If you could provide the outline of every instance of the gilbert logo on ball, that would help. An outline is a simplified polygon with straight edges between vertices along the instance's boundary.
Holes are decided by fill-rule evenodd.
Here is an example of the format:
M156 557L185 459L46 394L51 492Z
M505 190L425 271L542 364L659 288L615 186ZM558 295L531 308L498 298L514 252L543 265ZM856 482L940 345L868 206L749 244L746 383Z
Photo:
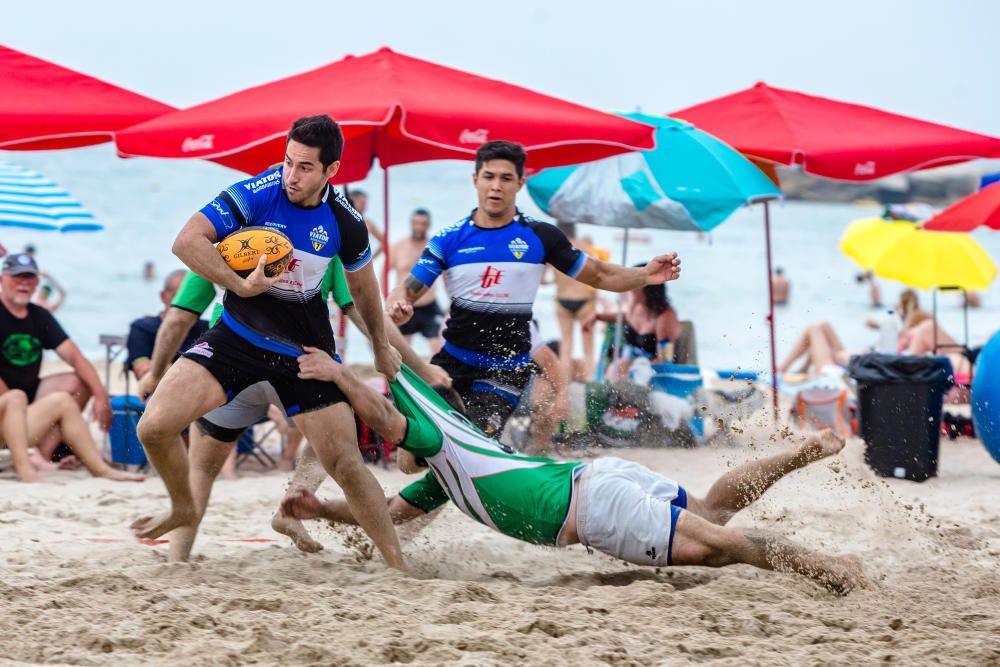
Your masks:
M267 227L253 226L241 229L227 236L218 244L217 249L228 266L241 276L246 277L256 268L260 256L264 254L267 258L264 270L266 276L271 277L278 275L285 269L293 254L293 247L287 236L276 230Z

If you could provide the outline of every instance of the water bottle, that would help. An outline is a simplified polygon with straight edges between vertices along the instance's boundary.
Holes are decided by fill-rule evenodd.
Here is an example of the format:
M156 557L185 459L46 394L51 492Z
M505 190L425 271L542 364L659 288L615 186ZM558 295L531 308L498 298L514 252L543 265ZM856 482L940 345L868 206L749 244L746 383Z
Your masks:
M880 322L878 351L884 354L896 354L898 347L898 323L893 310L890 308Z

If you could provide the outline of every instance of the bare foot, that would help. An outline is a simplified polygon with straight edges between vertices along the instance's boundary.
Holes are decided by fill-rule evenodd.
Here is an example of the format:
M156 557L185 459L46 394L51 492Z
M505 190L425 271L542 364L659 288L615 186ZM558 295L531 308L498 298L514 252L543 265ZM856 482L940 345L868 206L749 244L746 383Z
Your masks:
M137 519L130 526L135 536L140 539L155 539L181 526L194 526L198 520L193 509L188 510L182 509L174 509L155 516L144 516Z
M33 466L38 470L55 470L59 468L58 464L45 459L43 456L36 451L35 451L30 454L30 460Z
M49 479L33 471L31 474L18 475L19 481L25 483L37 483L59 485L64 485L64 482L57 480Z
M324 549L323 545L312 538L300 520L289 517L283 517L276 513L272 519L272 529L281 534L285 535L291 539L296 547L300 550L307 553L315 553Z
M800 453L811 463L836 454L840 452L845 446L845 441L836 435L832 429L825 429L817 435L807 437L800 447Z
M107 470L102 471L95 476L115 481L124 482L142 482L146 479L145 475L132 473L114 468L108 466Z

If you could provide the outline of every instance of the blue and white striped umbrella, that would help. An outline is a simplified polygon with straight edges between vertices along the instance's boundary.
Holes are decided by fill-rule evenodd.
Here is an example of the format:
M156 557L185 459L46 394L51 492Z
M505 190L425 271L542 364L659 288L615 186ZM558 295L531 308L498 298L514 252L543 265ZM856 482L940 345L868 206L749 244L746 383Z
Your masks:
M0 227L14 227L47 231L73 232L78 231L98 231L104 228L95 222L92 214L87 210L63 188L43 175L18 165L0 162Z

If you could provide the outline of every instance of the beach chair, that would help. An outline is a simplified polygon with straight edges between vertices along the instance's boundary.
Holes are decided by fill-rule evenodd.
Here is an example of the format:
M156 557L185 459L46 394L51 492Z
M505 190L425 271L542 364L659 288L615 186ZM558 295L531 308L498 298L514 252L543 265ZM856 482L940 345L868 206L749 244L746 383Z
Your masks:
M801 390L797 393L793 413L797 417L800 427L805 430L820 430L831 428L840 436L844 438L850 437L852 433L851 407L847 390L834 388L813 387Z
M240 467L248 458L254 458L260 466L266 469L273 469L277 467L277 461L264 449L263 444L269 436L277 430L277 424L265 418L259 421L254 425L247 428L237 441L237 451L236 466ZM279 433L283 450L285 446L285 435ZM269 428L262 428L257 432L255 428L264 424L270 424Z

